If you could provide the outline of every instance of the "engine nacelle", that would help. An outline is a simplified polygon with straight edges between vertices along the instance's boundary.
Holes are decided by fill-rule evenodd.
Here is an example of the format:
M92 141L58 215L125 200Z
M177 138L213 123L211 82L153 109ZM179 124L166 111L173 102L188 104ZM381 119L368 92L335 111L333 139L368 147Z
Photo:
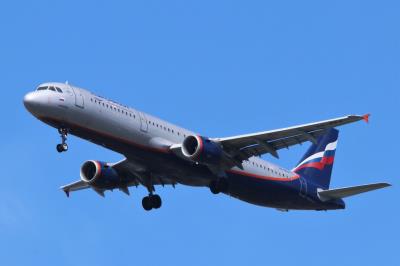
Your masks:
M182 146L182 152L184 156L193 161L208 164L216 164L220 163L223 157L223 151L219 144L216 143L207 138L200 136L189 136L184 139Z
M117 172L113 168L108 166L107 163L91 160L85 162L81 167L80 176L81 180L85 182L91 186L97 188L105 189L109 189L117 187L120 183L120 178Z

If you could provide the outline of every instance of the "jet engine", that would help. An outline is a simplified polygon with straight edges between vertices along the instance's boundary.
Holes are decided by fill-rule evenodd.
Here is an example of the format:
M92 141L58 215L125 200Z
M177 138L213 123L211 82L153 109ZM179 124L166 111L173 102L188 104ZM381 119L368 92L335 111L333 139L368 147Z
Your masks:
M82 181L86 182L88 184L93 187L101 189L109 189L117 187L120 183L120 178L117 172L111 167L109 167L107 163L92 160L84 162L81 167L80 176Z
M193 161L208 164L216 164L220 163L223 158L223 151L220 145L214 142L207 138L200 136L195 136L187 136L184 140L182 146L182 152L185 157Z

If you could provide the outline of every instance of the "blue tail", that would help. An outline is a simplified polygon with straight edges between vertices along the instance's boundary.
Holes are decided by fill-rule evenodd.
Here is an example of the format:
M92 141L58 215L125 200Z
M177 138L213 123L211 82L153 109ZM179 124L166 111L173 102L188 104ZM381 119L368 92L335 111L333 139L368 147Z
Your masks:
M319 186L323 189L327 189L329 188L333 166L339 131L335 129L330 129L316 141L318 142L312 145L305 154L293 171L303 177L308 181L313 183Z

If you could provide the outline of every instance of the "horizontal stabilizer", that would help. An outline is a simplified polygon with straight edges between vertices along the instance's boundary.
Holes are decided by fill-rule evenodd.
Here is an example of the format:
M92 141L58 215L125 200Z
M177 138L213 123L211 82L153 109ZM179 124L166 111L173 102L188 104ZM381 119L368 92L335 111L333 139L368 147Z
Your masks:
M392 185L385 183L374 183L376 184L371 184L342 188L318 191L318 194L321 199L322 200L326 200L339 199L359 194L367 192L374 190L384 188Z

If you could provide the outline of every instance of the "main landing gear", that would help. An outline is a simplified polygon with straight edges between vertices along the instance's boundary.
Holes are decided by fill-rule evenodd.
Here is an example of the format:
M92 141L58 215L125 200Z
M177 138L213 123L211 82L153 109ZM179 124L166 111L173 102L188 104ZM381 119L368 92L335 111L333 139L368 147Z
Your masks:
M152 180L152 178L151 174L148 174L148 176L146 184L147 189L149 193L150 194L142 199L142 205L144 210L149 211L153 209L159 209L162 205L162 201L160 196L156 194L154 194L155 190Z
M222 192L226 192L228 190L229 184L227 179L225 178L220 178L220 179L212 181L209 186L210 190L213 194L218 194Z
M68 133L68 130L64 128L59 128L58 131L60 135L62 142L61 144L57 144L56 148L59 153L66 152L68 150L68 146L66 142Z
M160 196L156 194L151 194L148 196L144 197L142 201L142 205L144 209L144 210L149 211L153 209L159 209L162 205L162 201Z

